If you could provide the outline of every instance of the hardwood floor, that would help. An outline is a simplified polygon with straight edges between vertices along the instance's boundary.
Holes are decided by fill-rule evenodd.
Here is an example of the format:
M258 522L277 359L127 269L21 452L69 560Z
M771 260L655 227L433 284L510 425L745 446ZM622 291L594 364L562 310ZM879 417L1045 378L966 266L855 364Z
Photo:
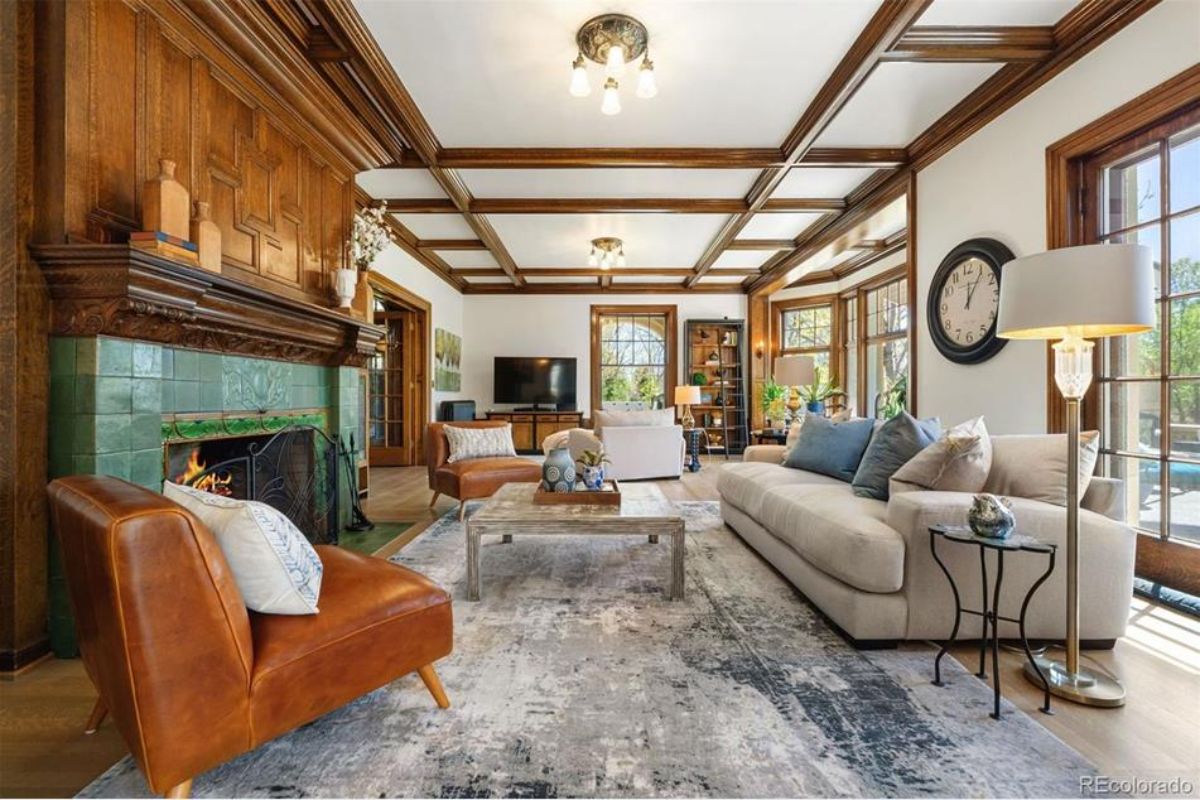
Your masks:
M1128 688L1128 705L1119 709L1094 709L1055 701L1053 717L1039 713L1040 693L1021 675L1021 657L1015 653L1001 653L1003 692L1023 711L1096 764L1102 774L1116 777L1189 778L1200 788L1200 738L1196 734L1196 719L1200 717L1200 621L1135 597L1128 634L1113 651L1086 654L1096 665L1119 675ZM93 736L82 733L96 696L79 661L50 659L0 683L0 796L67 796L77 792L127 752L110 719ZM374 469L371 478L372 493L364 509L373 519L414 521L418 523L380 551L381 556L393 553L415 538L433 521L457 505L444 497L431 510L424 467ZM658 482L665 494L676 501L716 499L715 478L721 458L708 458L700 473L686 474L681 480ZM968 643L951 651L963 662L972 666L978 650ZM997 724L983 717L979 724Z

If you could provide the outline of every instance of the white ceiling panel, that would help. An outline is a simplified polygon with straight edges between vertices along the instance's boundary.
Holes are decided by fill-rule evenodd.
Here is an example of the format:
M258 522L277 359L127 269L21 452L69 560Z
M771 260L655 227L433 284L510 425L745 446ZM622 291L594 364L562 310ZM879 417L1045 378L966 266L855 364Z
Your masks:
M931 63L883 63L876 68L866 82L822 133L817 142L818 146L863 146L904 147L997 70L1001 64Z
M879 0L718 0L700 3L624 0L615 9L609 0L492 0L354 0L355 6L444 146L777 146L879 6ZM648 28L659 93L646 101L633 96L636 64L627 69L622 88L622 113L611 117L599 113L602 67L590 63L591 96L572 98L567 91L578 26L594 15L618 10L640 19Z
M475 238L475 234L460 214L455 213L437 214L394 214L393 216L420 239L457 238Z
M754 216L739 234L737 238L795 238L822 216L816 213L762 213Z
M437 255L454 268L499 268L498 264L488 250L438 250Z
M591 239L612 235L623 239L628 267L691 267L719 232L728 216L703 214L647 214L547 215L497 214L487 217L516 261L522 267L562 267L585 266Z
M1079 0L935 0L917 21L921 25L947 25L952 26L975 25L1050 25L1057 22L1077 4Z
M426 169L374 169L356 175L356 181L360 187L374 198L445 198L445 194Z
M873 174L876 170L869 168L792 168L772 196L779 198L843 198Z
M461 170L460 174L475 197L483 198L498 197L541 198L545 197L592 198L672 198L743 198L759 174L759 170L717 169L617 169L597 168L593 169L527 169Z
M536 273L522 273L528 283L541 285L550 284L569 284L584 283L590 285L594 285L598 279L581 276L537 276Z
M758 250L726 250L721 254L713 265L713 269L730 268L757 268L779 251L773 250L766 251Z
M624 276L614 273L612 281L615 284L650 283L657 284L678 284L682 282L682 279L677 277L657 276Z
M471 284L511 284L511 280L506 276L484 276L482 277L470 277L465 279Z

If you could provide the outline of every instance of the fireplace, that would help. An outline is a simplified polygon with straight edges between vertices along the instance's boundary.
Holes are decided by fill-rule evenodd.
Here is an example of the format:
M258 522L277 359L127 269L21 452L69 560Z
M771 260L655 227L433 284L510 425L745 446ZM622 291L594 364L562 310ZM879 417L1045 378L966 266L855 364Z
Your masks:
M338 446L321 429L309 425L292 425L272 434L207 438L198 440L169 441L164 444L164 473L167 480L188 485L226 497L264 502L284 513L312 543L336 544L339 530L340 468Z

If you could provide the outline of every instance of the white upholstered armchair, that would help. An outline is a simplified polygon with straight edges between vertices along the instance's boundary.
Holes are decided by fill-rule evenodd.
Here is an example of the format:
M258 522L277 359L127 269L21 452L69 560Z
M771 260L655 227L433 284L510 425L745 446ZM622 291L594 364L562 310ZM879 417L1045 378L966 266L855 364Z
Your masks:
M555 447L569 446L572 457L578 462L583 450L601 450L609 458L608 475L619 480L681 477L686 447L682 426L674 423L674 407L665 409L648 411L595 411L593 418L594 430L574 429L553 434L543 442L543 450L547 452Z

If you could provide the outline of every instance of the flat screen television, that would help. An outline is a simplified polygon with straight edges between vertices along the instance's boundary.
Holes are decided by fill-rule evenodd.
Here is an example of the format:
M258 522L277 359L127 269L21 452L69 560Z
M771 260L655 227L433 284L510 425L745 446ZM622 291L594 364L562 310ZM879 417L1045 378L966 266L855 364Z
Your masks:
M576 403L576 358L525 357L494 357L494 402L498 404L525 404L533 406L550 406L560 410L574 410Z

